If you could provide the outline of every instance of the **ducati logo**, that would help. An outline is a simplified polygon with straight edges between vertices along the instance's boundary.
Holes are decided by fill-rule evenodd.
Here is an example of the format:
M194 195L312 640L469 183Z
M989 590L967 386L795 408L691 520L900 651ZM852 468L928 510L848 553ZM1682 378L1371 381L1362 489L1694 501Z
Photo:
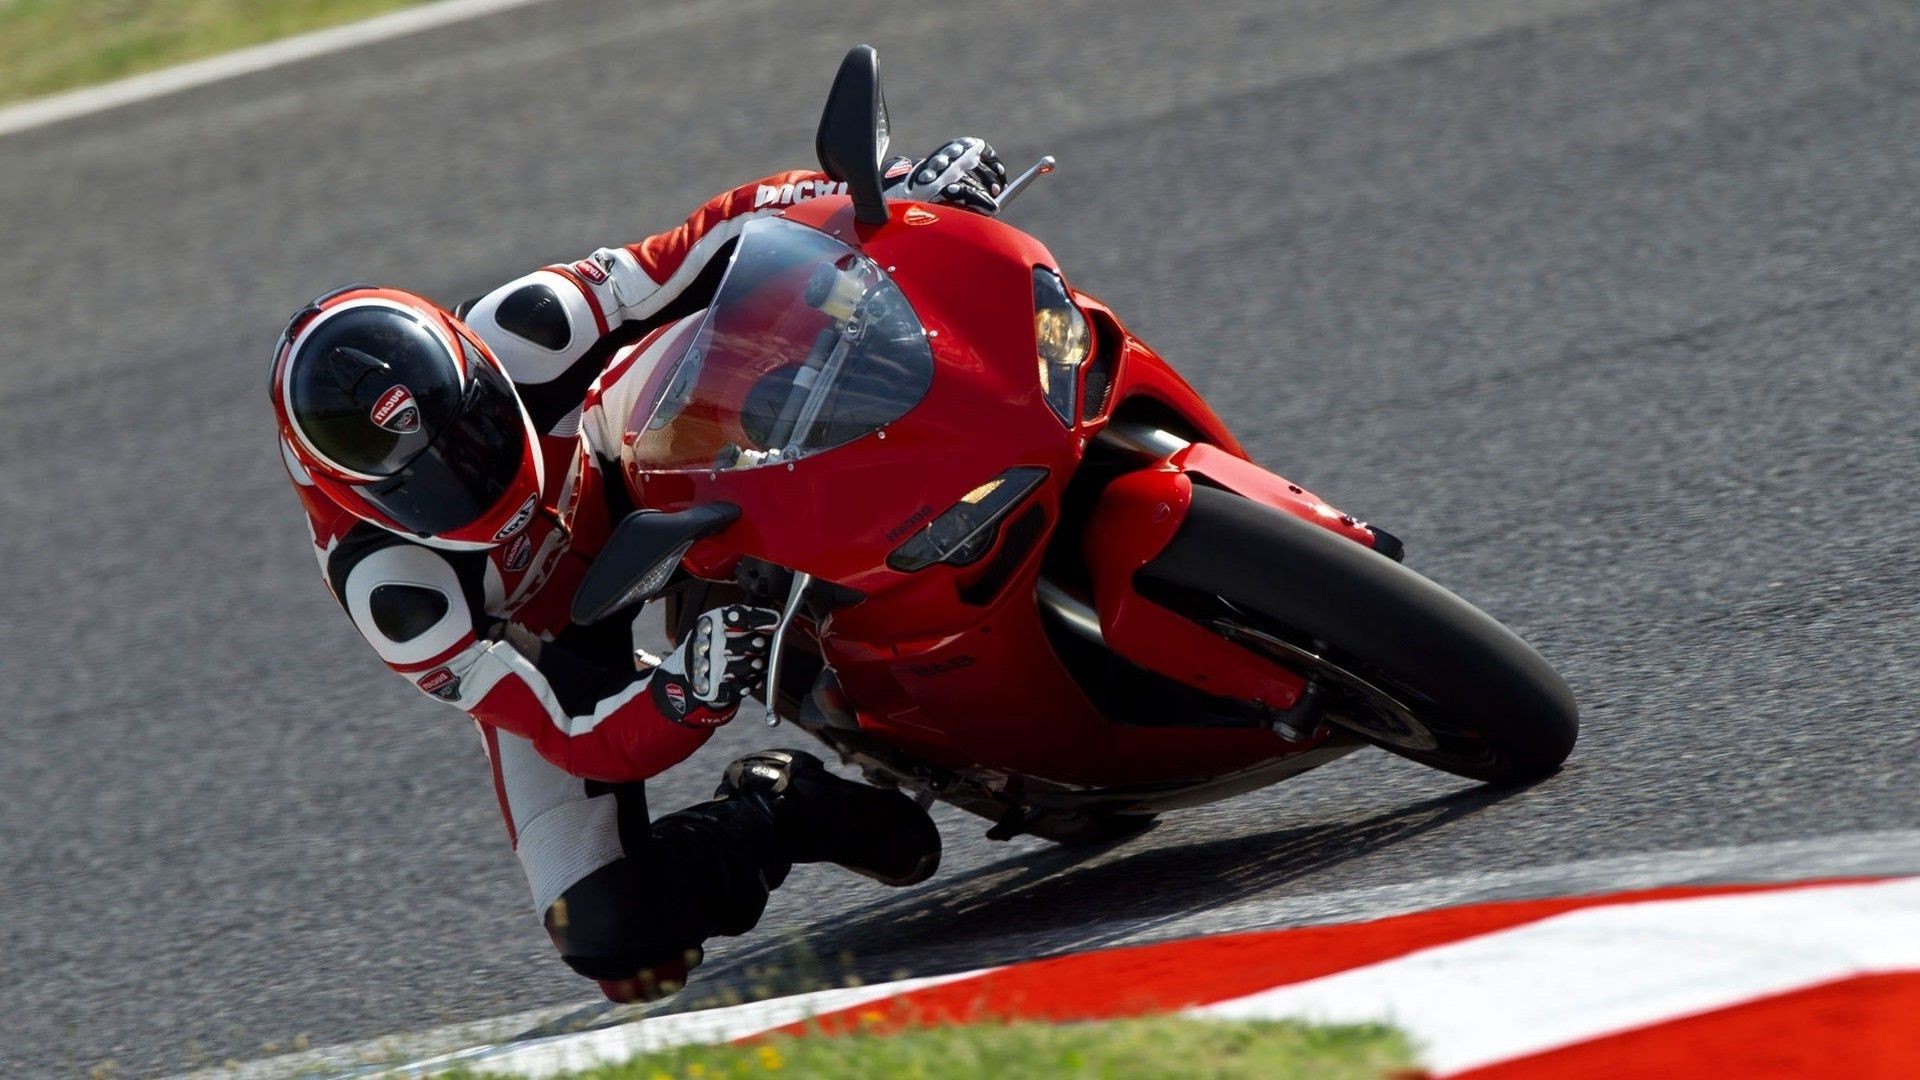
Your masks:
M417 684L421 690L444 700L457 700L459 695L460 679L447 668L441 667L422 677Z
M404 384L398 384L385 391L375 403L370 413L370 418L377 426L398 434L409 434L419 430L421 422L419 409L411 392Z
M662 687L664 695L677 716L684 716L687 711L686 693L683 687L677 682L665 682Z
M523 530L532 517L537 503L537 495L529 496L509 521L494 534L493 540L496 544Z
M523 532L506 545L502 555L502 564L508 572L520 572L530 564L532 544L529 535Z
M903 216L903 220L906 224L916 226L934 223L938 220L938 216L924 208L916 206L908 209Z
M755 190L754 209L770 206L785 206L817 197L844 193L849 189L845 183L826 180L806 180L791 184L771 185L759 185Z
M587 258L574 263L572 267L580 276L589 282L596 285L604 284L608 279L608 267L593 258Z

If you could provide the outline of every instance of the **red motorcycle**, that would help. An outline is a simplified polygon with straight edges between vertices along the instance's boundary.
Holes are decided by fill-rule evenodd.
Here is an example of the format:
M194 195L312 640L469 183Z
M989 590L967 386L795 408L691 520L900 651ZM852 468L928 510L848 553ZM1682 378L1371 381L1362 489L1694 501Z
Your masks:
M846 56L826 104L815 147L824 169L848 189L747 224L702 326L656 368L628 420L621 468L640 511L622 521L575 596L575 619L590 623L636 601L670 593L669 621L739 597L782 609L768 675L768 715L803 727L876 781L988 817L993 839L1027 833L1066 843L1111 839L1142 830L1158 812L1229 798L1308 770L1369 744L1460 776L1506 784L1552 774L1577 739L1577 709L1566 683L1529 645L1485 614L1400 564L1402 543L1252 462L1213 409L1102 302L1071 287L1043 244L1001 221L957 209L884 199L879 167L889 139L875 53L863 45ZM1004 204L1053 167L1046 158L1007 187Z

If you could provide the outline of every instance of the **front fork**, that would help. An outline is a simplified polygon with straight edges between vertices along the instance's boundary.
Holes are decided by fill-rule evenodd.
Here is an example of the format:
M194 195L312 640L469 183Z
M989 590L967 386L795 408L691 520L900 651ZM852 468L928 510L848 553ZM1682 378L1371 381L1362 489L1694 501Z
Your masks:
M1198 480L1293 515L1387 554L1398 556L1397 541L1342 512L1300 487L1218 447L1187 441L1147 425L1115 423L1100 437L1152 463L1108 484L1084 534L1083 554L1093 582L1094 608L1073 613L1071 599L1052 586L1043 586L1041 601L1087 633L1095 628L1106 647L1131 663L1210 694L1261 705L1283 718L1300 711L1309 686L1305 677L1215 633L1138 593L1133 580L1137 571L1158 556L1177 533L1191 505L1192 486ZM1294 725L1280 723L1283 736Z

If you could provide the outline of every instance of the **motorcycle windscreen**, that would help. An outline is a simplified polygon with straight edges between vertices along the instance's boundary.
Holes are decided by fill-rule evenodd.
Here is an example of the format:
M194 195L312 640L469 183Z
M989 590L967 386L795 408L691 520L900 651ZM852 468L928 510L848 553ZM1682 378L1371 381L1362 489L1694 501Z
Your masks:
M932 383L933 359L925 329L897 285L871 260L826 234L789 221L766 217L746 224L719 290L692 340L666 373L651 380L660 388L650 408L636 409L630 453L641 468L656 471L716 471L782 463L843 445L898 419L921 401Z

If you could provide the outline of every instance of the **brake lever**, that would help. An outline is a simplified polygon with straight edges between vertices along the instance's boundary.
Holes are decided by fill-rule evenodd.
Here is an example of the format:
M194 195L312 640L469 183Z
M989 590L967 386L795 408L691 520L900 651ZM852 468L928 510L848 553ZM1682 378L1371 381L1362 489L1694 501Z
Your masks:
M767 677L764 692L766 726L776 726L781 722L777 710L777 690L781 670L784 640L789 627L798 612L806 591L813 581L812 575L796 569L785 606L772 633L769 648Z
M1001 212L1037 178L1052 173L1056 166L1056 159L1050 154L1041 158L1031 167L1006 185L997 199Z

